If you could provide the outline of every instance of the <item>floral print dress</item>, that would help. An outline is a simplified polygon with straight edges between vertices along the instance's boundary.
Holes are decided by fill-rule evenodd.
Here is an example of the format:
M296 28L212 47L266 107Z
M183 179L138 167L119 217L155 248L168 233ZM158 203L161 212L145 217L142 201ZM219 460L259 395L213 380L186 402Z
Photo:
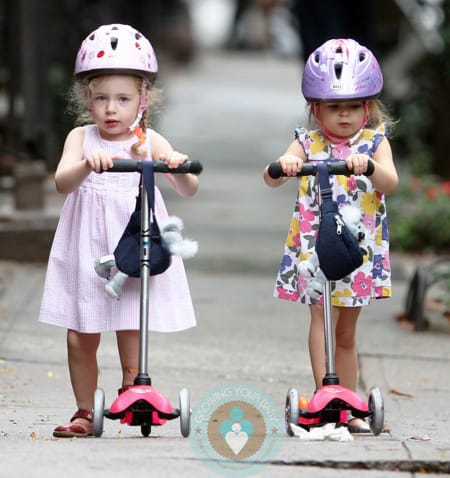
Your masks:
M334 199L339 206L350 205L360 208L363 222L366 230L365 246L369 253L364 256L364 263L351 274L340 280L331 282L332 306L353 307L368 305L371 298L385 298L391 296L391 280L388 231L385 200L384 195L375 190L369 178L362 176L330 176ZM318 176L307 176L299 178L299 188L294 211L284 249L284 253L278 273L274 295L277 298L311 304L319 302L309 296L306 291L309 279L298 274L299 262L308 258L314 250L315 239L319 228ZM372 157L385 134L385 129L383 125L374 130L364 128L354 144L325 144L323 135L318 131L308 131L298 127L295 132L296 138L302 146L309 162L342 160L352 153L364 153Z

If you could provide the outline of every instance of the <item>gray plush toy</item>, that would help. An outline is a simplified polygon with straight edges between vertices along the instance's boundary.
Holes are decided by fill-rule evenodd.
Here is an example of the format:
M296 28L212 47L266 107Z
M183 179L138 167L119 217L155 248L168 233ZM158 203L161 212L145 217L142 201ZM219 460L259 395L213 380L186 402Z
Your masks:
M198 253L198 243L190 239L184 239L181 233L184 227L183 222L178 216L169 216L166 218L158 221L160 229L161 235L167 244L172 255L177 255L184 259L192 258ZM105 286L106 293L113 298L119 299L123 289L123 287L129 276L118 269L112 277L113 269L116 267L114 255L110 253L95 261L94 266L97 275L108 280Z

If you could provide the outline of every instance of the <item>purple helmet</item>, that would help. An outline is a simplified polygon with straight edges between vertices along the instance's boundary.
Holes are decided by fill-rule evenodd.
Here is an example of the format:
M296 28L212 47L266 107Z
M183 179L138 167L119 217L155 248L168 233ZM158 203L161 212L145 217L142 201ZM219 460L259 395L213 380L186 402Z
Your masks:
M102 25L86 37L77 54L74 73L79 77L120 71L133 73L146 78L153 79L158 69L155 53L149 41L139 32L130 26L121 24Z
M302 81L302 92L306 100L310 102L333 101L349 101L357 99L368 99L377 97L381 92L383 85L383 77L377 60L370 50L351 39L334 39L326 42L312 53L306 63Z

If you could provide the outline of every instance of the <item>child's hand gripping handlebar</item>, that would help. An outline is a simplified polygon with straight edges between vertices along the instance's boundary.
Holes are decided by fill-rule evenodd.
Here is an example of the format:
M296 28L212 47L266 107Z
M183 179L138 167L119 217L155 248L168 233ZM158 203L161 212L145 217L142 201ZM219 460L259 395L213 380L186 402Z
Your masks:
M189 173L191 174L198 175L202 172L203 166L199 161L186 161L176 168L171 168L163 161L153 161L153 171L160 173L183 174ZM104 172L142 172L142 160L122 159L113 160L113 167Z
M349 169L344 161L327 162L329 174L351 176L353 173L353 171ZM273 179L276 179L287 176L283 172L281 164L278 162L273 162L269 164L268 171L269 176ZM302 176L317 175L317 169L316 164L307 162L302 165L301 171L297 173L297 176ZM373 161L369 159L367 170L364 174L366 176L370 176L373 174L375 167Z

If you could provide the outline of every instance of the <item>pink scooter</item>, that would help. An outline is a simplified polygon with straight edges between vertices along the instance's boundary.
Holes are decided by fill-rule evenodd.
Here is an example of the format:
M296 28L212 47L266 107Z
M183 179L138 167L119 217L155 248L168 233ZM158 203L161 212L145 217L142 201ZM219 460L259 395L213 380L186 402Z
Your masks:
M150 260L149 240L150 220L146 189L141 180L141 278L139 366L138 373L133 386L121 393L112 404L110 408L105 410L105 394L102 388L96 388L94 399L93 422L93 435L99 438L103 432L104 417L115 420L120 419L121 423L141 427L142 435L146 437L150 435L152 426L161 426L171 419L180 418L180 429L182 437L188 437L190 432L190 398L188 389L184 388L179 392L179 408L174 408L166 397L151 385L151 380L148 374L147 365L148 349L147 345L148 327ZM163 161L154 161L153 172L187 173L198 174L202 171L202 164L196 161L189 161L174 169L169 169ZM142 172L142 161L126 159L127 160L115 160L114 167L107 172Z
M348 425L348 411L355 417L362 418L368 418L370 429L374 435L379 435L383 431L384 417L384 405L381 391L378 387L374 387L370 390L368 403L353 391L339 385L339 381L335 369L334 346L332 320L331 291L330 282L326 281L324 285L324 319L326 366L326 373L321 386L314 394L309 402L304 404L299 399L299 394L295 388L290 388L287 393L285 411L285 430L290 437L294 435L290 425L299 425L306 429L323 425L327 423L332 423ZM328 163L328 170L330 174L350 176L352 172L347 169L345 162L337 161ZM268 173L274 179L284 176L279 162L270 163ZM312 163L305 163L297 176L317 175L316 166ZM369 176L373 173L374 167L370 160L368 170L365 174Z

